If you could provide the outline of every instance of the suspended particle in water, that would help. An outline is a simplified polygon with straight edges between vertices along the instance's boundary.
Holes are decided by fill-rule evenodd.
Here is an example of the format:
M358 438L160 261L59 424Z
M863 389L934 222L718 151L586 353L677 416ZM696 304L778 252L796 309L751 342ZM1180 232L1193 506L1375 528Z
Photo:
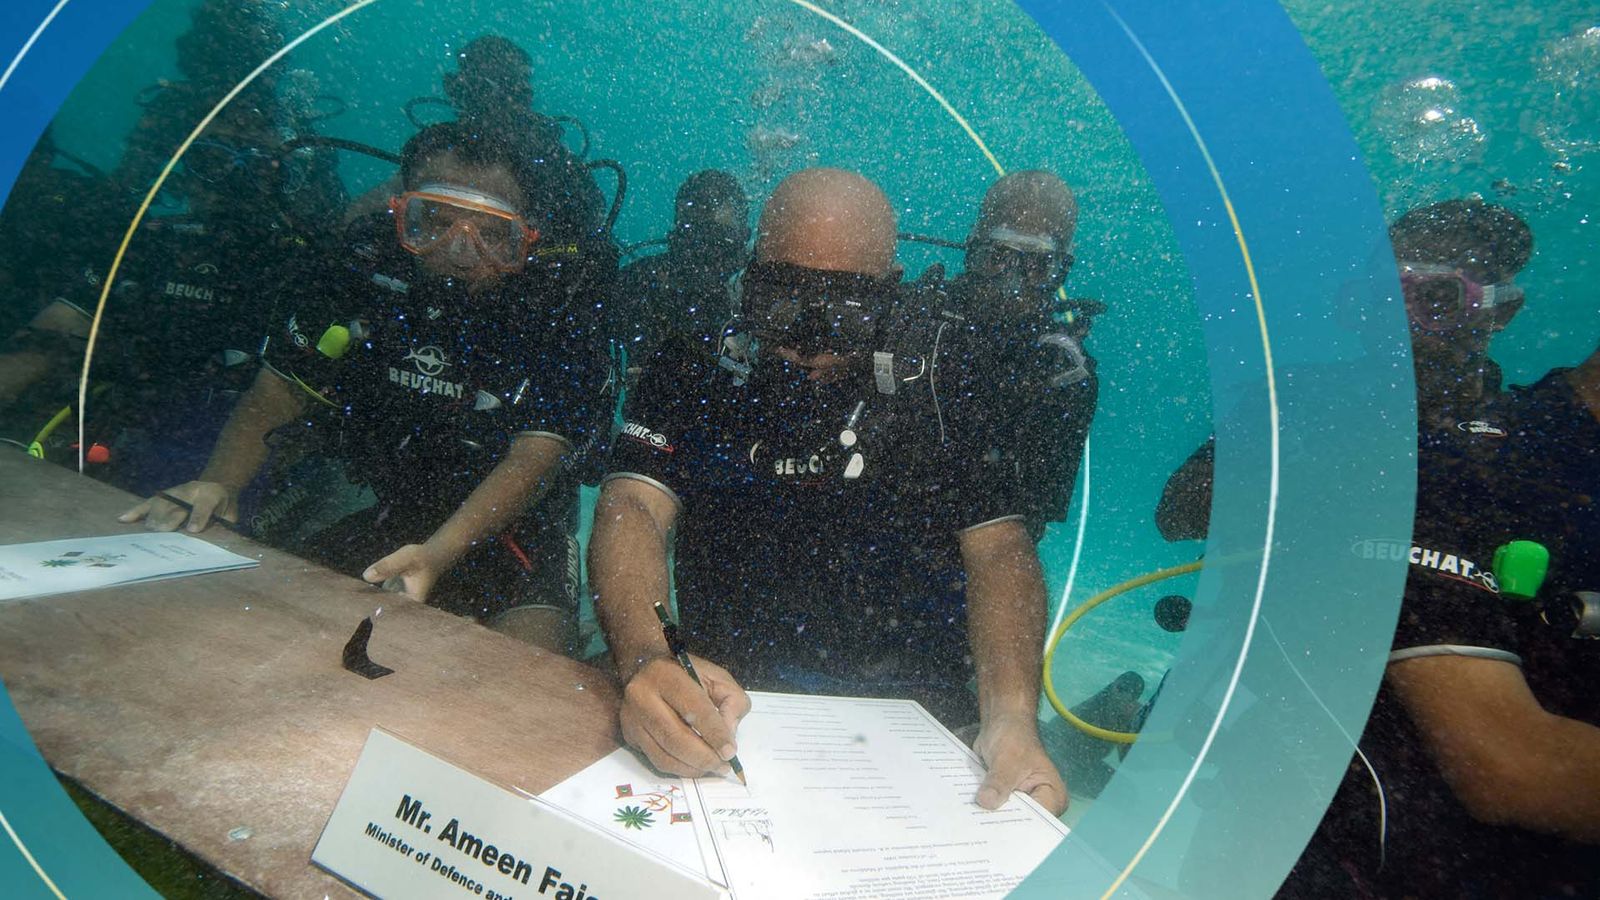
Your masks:
M1549 151L1561 157L1600 150L1600 26L1590 26L1572 35L1552 41L1542 51L1536 62L1536 82L1542 89L1544 111L1534 127L1541 141Z
M1486 136L1474 118L1461 112L1460 90L1453 81L1436 75L1415 78L1391 85L1384 90L1373 121L1376 130L1385 140L1396 159L1407 166L1420 167L1440 166L1458 169L1478 164L1482 159Z
M805 138L794 130L782 127L770 127L761 123L748 130L746 137L749 148L753 155L767 154L791 149L803 142Z
M786 47L785 55L789 62L799 66L807 66L830 65L836 62L838 52L826 38L814 38L808 35L793 38Z

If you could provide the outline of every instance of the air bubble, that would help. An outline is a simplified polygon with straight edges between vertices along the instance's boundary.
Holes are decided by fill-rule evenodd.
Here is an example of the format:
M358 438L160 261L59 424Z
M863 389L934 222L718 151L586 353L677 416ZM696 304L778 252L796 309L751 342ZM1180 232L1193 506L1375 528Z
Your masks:
M1443 166L1457 170L1481 163L1486 136L1474 118L1461 112L1460 92L1455 83L1444 77L1429 75L1391 85L1383 91L1380 106L1374 117L1373 126L1387 142L1392 153L1400 162L1413 167Z
M1591 26L1567 37L1554 40L1546 46L1536 62L1536 79L1547 97L1543 118L1535 124L1535 131L1546 148L1563 160L1568 156L1600 150L1600 75L1600 26Z

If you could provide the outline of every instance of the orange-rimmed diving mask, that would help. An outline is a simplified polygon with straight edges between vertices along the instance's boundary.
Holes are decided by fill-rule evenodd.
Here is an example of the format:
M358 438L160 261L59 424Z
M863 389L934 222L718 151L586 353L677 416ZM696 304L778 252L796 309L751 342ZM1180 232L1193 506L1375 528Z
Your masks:
M505 202L493 196L459 187L440 184L425 184L415 191L409 191L391 199L390 208L394 215L399 242L407 251L420 255L448 252L453 262L464 267L475 265L480 260L497 270L508 272L520 270L527 260L530 248L541 234L529 225Z

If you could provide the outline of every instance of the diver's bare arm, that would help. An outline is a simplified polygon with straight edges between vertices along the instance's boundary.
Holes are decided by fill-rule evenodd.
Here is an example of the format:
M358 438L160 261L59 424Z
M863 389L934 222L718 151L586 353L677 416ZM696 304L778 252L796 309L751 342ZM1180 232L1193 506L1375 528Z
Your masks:
M63 362L56 354L46 350L28 347L0 354L0 408L10 405L35 383L48 374L53 367ZM67 338L86 339L90 321L81 311L60 300L50 304L34 316L25 330L16 333L19 338L29 330L37 332L52 332Z
M1037 552L1021 520L1013 519L983 525L960 534L960 544L967 577L969 640L977 672L980 716L985 722L995 715L1018 714L1033 719L1037 711L1045 618L1045 589Z
M240 399L222 430L205 469L197 481L217 483L236 495L246 487L266 460L268 449L264 439L272 430L290 422L302 414L306 405L298 388L281 375L263 367L250 387Z
M568 445L565 441L546 434L524 434L514 440L505 456L459 508L425 543L424 552L440 569L447 568L483 539L501 533L525 510L531 507L547 492L551 479L556 475Z
M667 603L669 597L667 553L678 511L676 499L664 490L637 479L624 477L608 479L603 488L595 512L589 551L589 574L594 593L595 609L614 659L619 679L625 684L645 661L668 654L660 624L652 609L655 602Z
M1480 821L1548 832L1589 843L1600 843L1600 727L1548 713L1531 691L1519 667L1511 662L1458 656L1434 656L1409 659L1390 665L1385 676L1416 725L1447 783L1467 811Z
M0 409L8 406L50 371L54 359L46 352L30 349L0 354Z

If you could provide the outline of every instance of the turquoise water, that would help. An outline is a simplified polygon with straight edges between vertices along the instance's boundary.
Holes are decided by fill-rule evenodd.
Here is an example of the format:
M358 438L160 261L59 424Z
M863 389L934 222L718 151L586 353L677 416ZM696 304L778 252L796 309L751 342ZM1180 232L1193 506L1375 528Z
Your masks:
M524 3L379 1L312 39L281 64L309 72L350 107L323 131L395 150L412 130L399 110L406 98L434 93L453 49L484 31L506 34L533 53L540 109L582 117L594 137L593 156L618 158L628 169L630 192L618 229L623 242L647 239L665 231L674 188L688 172L715 165L737 173L758 201L785 172L813 162L856 168L878 181L900 207L902 229L961 238L995 169L960 123L904 71L856 35L793 2ZM1018 9L998 0L968 3L851 0L823 5L893 53L937 90L1006 168L1045 167L1061 173L1079 193L1081 216L1069 292L1108 303L1087 344L1100 363L1101 404L1093 429L1082 545L1077 542L1081 512L1051 530L1041 548L1053 603L1074 603L1139 573L1195 559L1200 545L1169 546L1158 537L1150 514L1167 475L1210 430L1206 361L1184 267L1150 183L1091 87ZM1600 191L1594 57L1558 43L1600 22L1592 4L1560 0L1529 10L1510 2L1471 4L1433 0L1360 5L1292 0L1283 4L1330 75L1389 212L1473 191L1525 214L1538 237L1535 258L1521 279L1528 290L1528 307L1493 346L1509 383L1526 383L1589 354L1597 340L1594 202ZM135 117L134 93L159 77L173 77L171 37L186 26L188 3L160 2L106 56L63 111L55 132L60 145L104 166L114 163ZM1062 646L1055 683L1069 701L1086 696L1126 668L1156 681L1179 640L1154 628L1149 611L1160 595L1193 589L1193 580L1181 579L1124 596L1086 619ZM387 176L386 166L347 156L343 176L357 192ZM321 1L284 10L285 22L304 29L340 5ZM902 256L910 273L945 255L910 244ZM1440 109L1441 128L1414 125L1427 109ZM1591 62L1563 86L1570 57Z

